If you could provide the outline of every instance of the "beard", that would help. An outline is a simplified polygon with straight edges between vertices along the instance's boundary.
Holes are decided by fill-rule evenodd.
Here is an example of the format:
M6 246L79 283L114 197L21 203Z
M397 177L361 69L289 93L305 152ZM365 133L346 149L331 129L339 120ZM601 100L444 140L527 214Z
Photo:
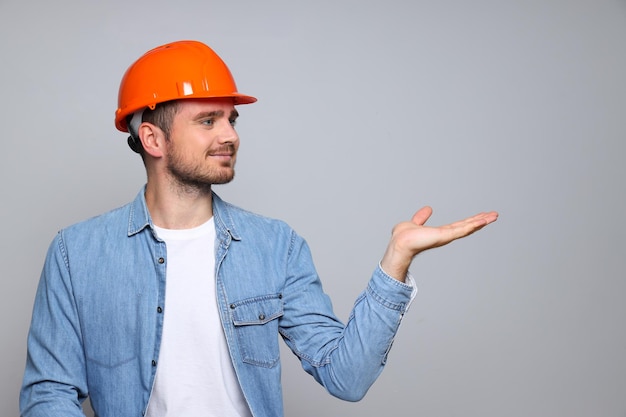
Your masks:
M212 184L226 184L233 180L235 172L234 169L234 158L231 164L217 164L211 167L205 160L210 158L211 153L228 151L233 153L233 159L237 153L233 145L226 145L225 147L215 150L207 152L204 163L195 161L186 161L174 146L171 150L168 160L167 168L175 185L187 191L198 192L203 194L210 193Z

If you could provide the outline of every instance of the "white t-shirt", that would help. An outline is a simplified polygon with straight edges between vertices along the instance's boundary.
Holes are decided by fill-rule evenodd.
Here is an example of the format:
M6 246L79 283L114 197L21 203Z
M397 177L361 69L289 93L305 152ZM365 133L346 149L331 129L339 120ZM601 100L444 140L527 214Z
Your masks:
M167 250L166 285L163 332L155 382L147 410L147 417L184 417L232 416L251 417L250 412L237 379L229 354L218 311L215 286L215 230L213 218L204 224L192 229L172 230L155 227L158 236L166 242Z

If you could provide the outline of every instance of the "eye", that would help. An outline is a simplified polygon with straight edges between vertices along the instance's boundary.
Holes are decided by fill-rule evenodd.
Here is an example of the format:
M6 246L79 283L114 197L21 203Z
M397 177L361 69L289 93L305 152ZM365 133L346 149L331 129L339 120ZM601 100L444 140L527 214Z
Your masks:
M201 123L208 126L212 126L214 123L214 119L206 119L201 122Z
M234 127L235 127L235 126L237 122L237 120L235 119L230 119L229 121L231 126Z

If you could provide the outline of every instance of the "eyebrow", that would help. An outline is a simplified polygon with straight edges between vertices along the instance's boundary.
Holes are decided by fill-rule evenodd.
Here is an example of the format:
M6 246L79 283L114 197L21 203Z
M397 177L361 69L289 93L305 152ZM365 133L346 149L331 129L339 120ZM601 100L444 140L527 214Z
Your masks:
M219 118L224 116L224 111L220 110L214 110L216 111L204 112L198 113L195 117L196 120L207 118ZM235 119L239 117L239 114L236 109L233 109L230 114L229 120L230 119Z

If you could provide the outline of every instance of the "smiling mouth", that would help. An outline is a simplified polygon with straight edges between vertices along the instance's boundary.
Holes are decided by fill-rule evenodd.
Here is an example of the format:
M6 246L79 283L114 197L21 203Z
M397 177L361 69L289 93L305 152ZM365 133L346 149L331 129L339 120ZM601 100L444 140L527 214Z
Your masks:
M235 151L233 146L226 146L221 148L213 150L208 152L208 156L211 157L228 159L234 157L236 152Z
M227 160L234 159L235 154L233 153L212 153L208 155L208 156L212 158Z

